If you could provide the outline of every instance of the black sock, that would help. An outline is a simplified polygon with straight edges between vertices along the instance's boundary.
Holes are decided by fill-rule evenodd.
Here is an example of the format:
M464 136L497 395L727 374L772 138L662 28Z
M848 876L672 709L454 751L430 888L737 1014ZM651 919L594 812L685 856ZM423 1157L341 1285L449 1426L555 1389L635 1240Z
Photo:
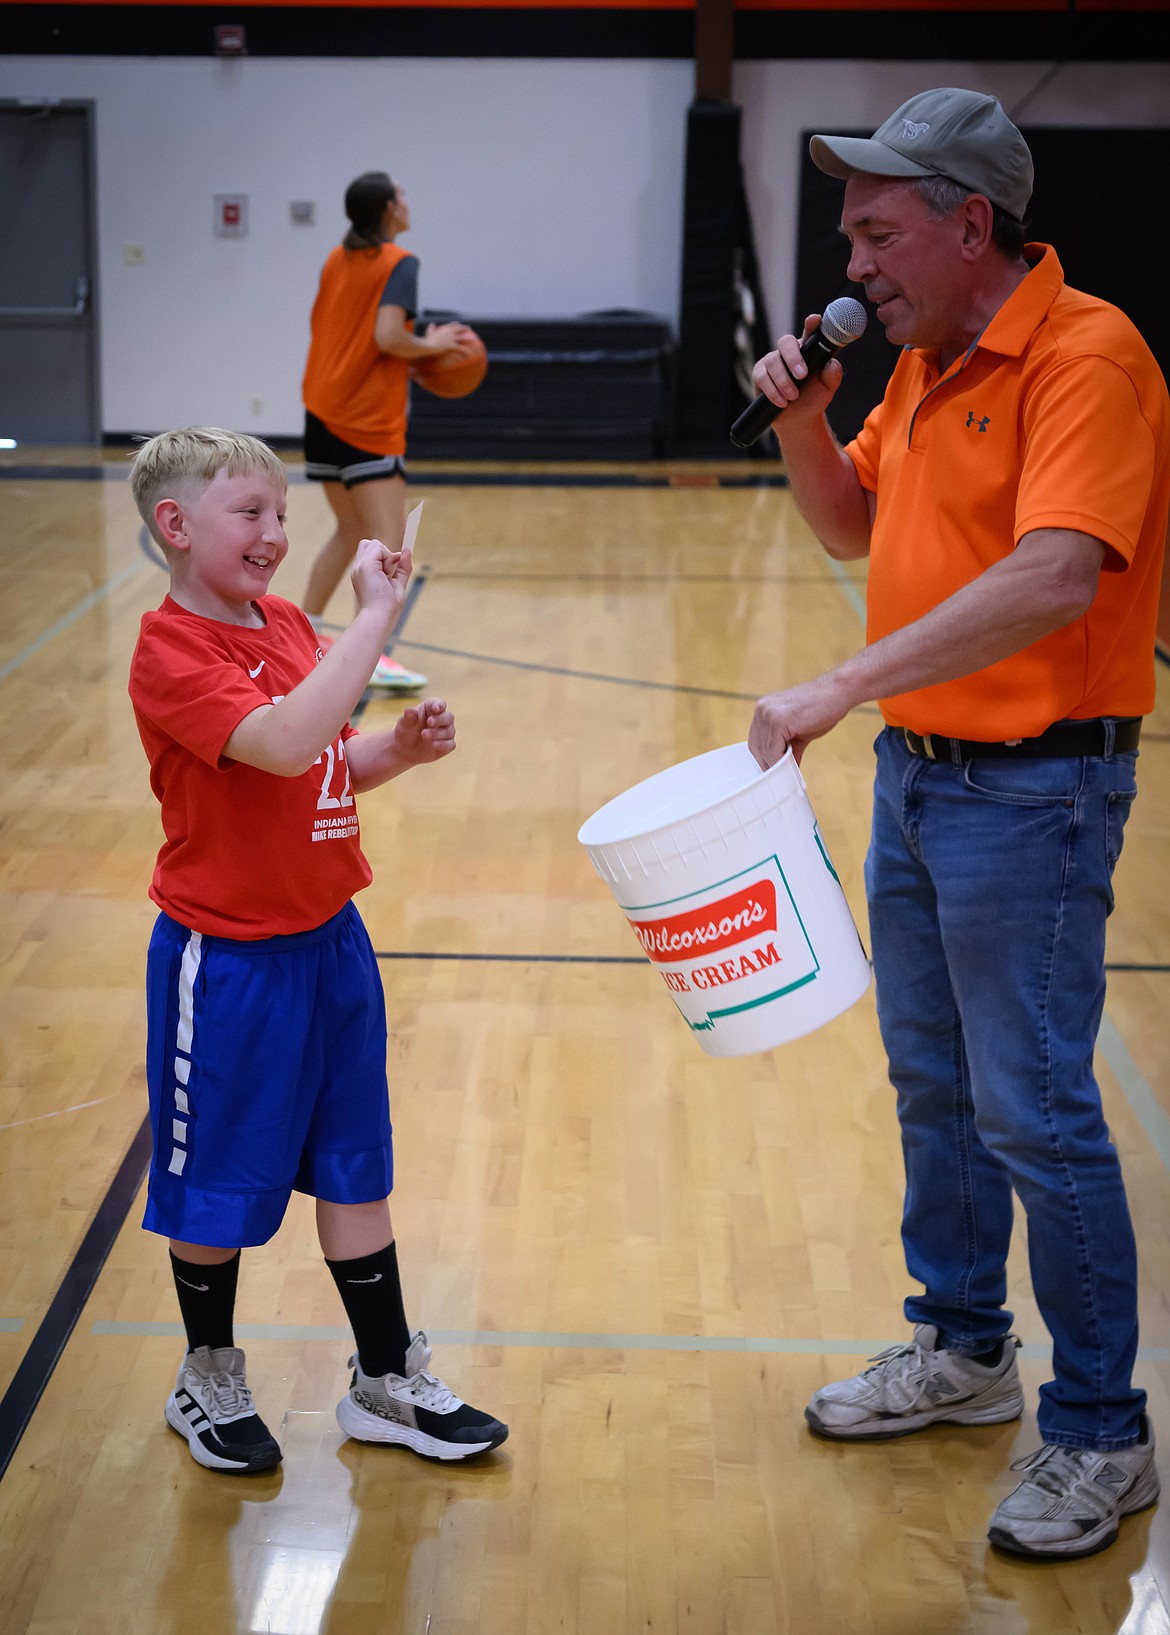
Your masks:
M340 1294L356 1340L361 1370L367 1375L404 1374L406 1353L411 1341L411 1333L405 1317L395 1241L385 1248L370 1255L344 1261L326 1261Z
M181 1313L188 1339L188 1350L192 1352L202 1346L216 1349L234 1346L233 1320L240 1259L239 1251L226 1262L209 1265L195 1264L180 1259L171 1251L170 1260Z
M970 1355L969 1359L983 1366L992 1367L998 1365L1002 1359L1004 1350L1004 1342L1001 1338L992 1348Z

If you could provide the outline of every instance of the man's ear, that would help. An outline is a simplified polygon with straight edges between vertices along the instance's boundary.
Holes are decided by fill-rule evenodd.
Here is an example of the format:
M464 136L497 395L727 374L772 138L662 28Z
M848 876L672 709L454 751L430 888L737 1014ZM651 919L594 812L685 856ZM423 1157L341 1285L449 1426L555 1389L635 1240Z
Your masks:
M962 248L965 253L974 256L981 255L992 242L994 219L994 210L990 201L983 195L973 194L966 199L961 207L963 214Z
M154 510L154 520L164 543L176 550L186 550L189 546L185 514L181 504L172 498L164 498L156 503Z

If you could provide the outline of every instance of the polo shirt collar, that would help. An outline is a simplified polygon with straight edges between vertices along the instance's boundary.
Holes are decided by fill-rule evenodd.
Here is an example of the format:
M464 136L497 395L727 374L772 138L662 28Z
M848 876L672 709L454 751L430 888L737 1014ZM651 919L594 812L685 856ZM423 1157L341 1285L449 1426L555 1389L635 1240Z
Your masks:
M1017 357L1023 354L1039 326L1044 322L1051 307L1064 285L1063 269L1054 249L1048 245L1037 243L1025 246L1025 257L1032 263L1030 271L995 314L977 340L975 347L1009 357Z

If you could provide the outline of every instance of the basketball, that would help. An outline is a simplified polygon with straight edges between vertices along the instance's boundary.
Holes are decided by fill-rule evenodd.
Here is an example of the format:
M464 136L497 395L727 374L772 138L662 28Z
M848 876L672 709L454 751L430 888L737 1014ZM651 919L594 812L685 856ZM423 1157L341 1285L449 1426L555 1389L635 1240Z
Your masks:
M462 398L473 392L481 383L487 371L487 352L482 340L472 330L457 350L448 351L431 358L422 359L413 366L412 374L418 384L434 395L445 398Z

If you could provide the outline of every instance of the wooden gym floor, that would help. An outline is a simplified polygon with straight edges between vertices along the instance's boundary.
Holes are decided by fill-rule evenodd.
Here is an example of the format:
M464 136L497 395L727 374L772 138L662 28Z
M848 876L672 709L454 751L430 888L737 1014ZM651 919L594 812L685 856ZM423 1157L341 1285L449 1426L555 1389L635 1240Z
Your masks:
M301 1198L272 1245L246 1253L237 1315L258 1405L286 1451L280 1473L242 1481L198 1469L161 1414L183 1346L163 1242L142 1232L143 956L154 912L145 892L161 833L124 687L140 613L160 602L165 577L144 545L118 451L44 450L0 455L0 718L2 722L0 1020L0 1438L11 1461L0 1487L0 1630L14 1635L933 1635L1169 1635L1170 1504L1127 1522L1110 1552L1063 1568L1016 1563L989 1552L984 1527L1018 1457L1036 1445L1034 1408L1047 1348L1018 1243L1010 1273L1029 1409L1018 1425L927 1434L870 1448L830 1445L807 1434L801 1412L812 1389L901 1337L900 1150L870 994L824 1029L775 1051L721 1062L701 1054L574 838L584 817L631 783L704 749L743 738L758 693L814 673L860 644L863 572L837 570L819 553L770 466L415 469L414 496L425 498L418 574L399 650L458 711L459 753L362 800L363 839L376 879L361 899L388 990L398 1184L393 1207L411 1320L431 1335L439 1374L512 1427L497 1455L455 1470L342 1440L332 1411L347 1382L348 1331ZM1140 791L1118 875L1099 1075L1131 1193L1143 1266L1141 1380L1170 1451L1170 1079L1164 1043L1170 996L1170 707L1164 694L1143 738ZM874 709L859 710L805 757L809 794L861 929ZM324 501L291 460L290 556L274 588L295 598L327 525ZM371 696L363 719L382 725L396 706Z

